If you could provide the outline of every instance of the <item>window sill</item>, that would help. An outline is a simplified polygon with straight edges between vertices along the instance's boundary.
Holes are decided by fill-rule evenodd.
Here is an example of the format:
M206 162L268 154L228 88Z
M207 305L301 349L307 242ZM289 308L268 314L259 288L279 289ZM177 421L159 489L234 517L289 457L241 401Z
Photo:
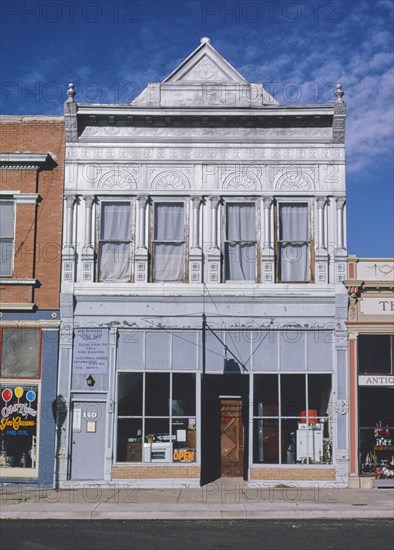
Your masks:
M32 286L36 285L38 281L37 279L27 278L12 278L12 276L9 277L11 278L0 278L0 285L21 285Z

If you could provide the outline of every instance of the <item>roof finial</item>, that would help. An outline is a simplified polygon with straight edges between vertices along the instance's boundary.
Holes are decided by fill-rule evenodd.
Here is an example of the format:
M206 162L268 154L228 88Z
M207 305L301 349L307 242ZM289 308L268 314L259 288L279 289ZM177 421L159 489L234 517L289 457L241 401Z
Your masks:
M200 43L203 44L210 44L211 41L209 37L203 37L200 39Z
M74 102L74 97L76 94L76 92L74 90L74 85L73 83L69 83L68 85L67 94L68 98L65 102L70 103Z
M337 98L337 103L343 103L342 97L344 96L344 93L342 89L342 85L338 83L336 86L336 90L334 94Z

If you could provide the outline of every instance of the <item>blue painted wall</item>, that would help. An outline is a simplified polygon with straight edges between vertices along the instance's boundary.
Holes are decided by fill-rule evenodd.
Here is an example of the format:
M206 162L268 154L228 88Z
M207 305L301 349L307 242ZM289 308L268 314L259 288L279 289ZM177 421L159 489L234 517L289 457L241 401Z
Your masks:
M52 487L54 476L55 448L56 428L52 407L57 394L57 372L58 356L59 334L59 330L43 330L42 345L41 404L39 454L39 462L38 485L46 487Z

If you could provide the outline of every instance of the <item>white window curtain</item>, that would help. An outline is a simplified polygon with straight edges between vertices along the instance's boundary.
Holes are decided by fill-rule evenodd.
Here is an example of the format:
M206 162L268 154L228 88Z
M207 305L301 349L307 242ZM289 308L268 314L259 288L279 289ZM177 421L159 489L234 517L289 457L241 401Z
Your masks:
M0 276L12 276L13 260L14 229L14 212L15 208L14 201L1 200L0 203Z
M103 202L101 210L100 249L100 258L99 271L100 281L111 281L126 282L130 280L130 244L131 222L131 206L129 202L120 203L110 202Z
M282 282L287 281L301 282L310 280L309 241L308 204L287 204L285 205L280 205L279 226L279 277Z
M255 205L244 203L226 204L226 232L225 255L225 276L226 280L250 280L254 281L256 277L256 237L255 214Z
M185 260L184 253L184 241L185 237L184 216L184 207L183 203L156 203L154 210L154 232L153 255L153 281L183 281Z

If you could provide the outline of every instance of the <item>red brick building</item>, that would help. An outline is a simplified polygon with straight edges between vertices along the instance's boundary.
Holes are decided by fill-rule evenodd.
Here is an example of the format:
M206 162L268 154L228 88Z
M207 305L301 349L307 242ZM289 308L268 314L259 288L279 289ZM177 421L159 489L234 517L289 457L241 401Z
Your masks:
M55 442L55 424L52 408L56 398L57 362L59 330L59 294L64 162L64 119L57 116L2 116L0 120L0 331L1 338L0 443L0 467L3 480L33 482L43 485L52 485L54 472Z

